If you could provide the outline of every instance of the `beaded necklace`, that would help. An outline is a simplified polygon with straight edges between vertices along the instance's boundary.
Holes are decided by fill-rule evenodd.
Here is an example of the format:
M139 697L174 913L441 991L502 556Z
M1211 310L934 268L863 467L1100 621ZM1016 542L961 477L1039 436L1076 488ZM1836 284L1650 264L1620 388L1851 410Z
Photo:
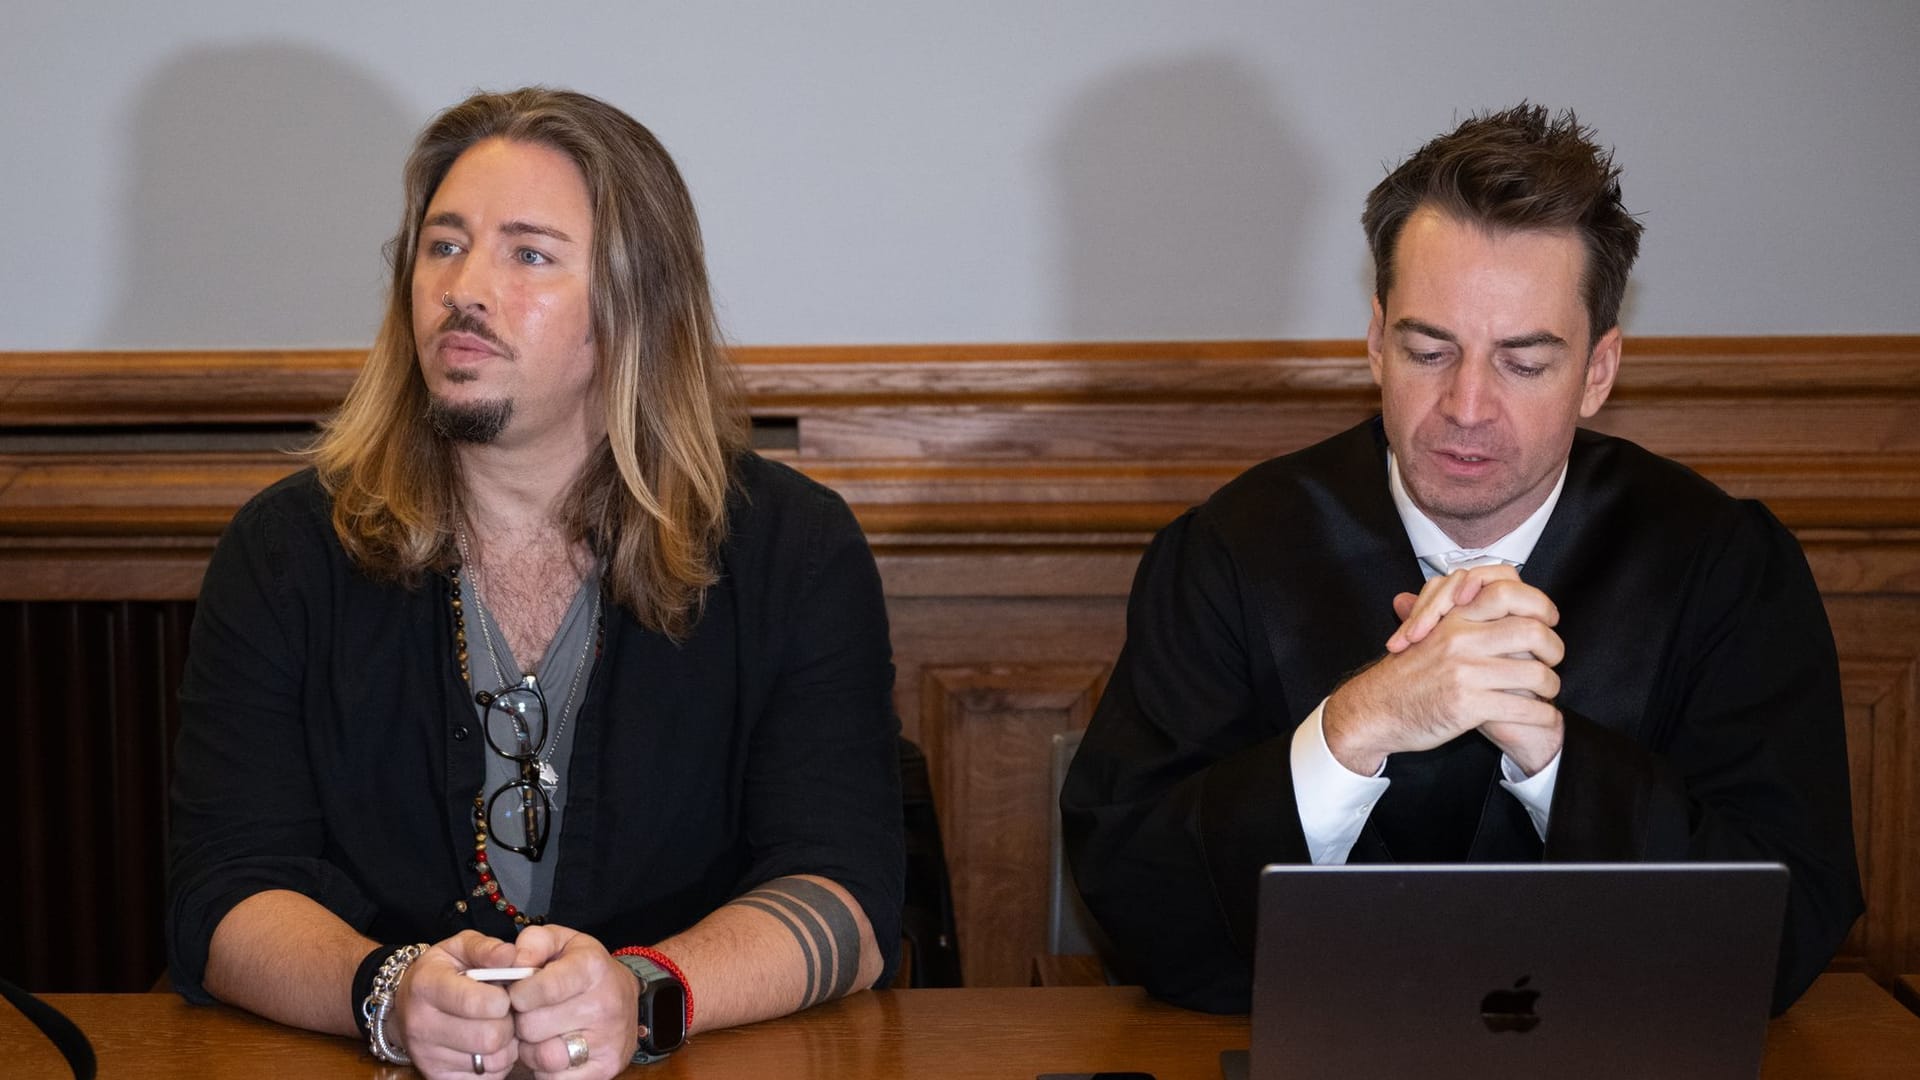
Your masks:
M465 895L455 901L454 910L462 915L470 911L469 899L488 903L513 921L516 928L545 923L546 915L528 915L506 899L488 861L488 836L485 809L485 785L475 793L471 821L474 831L474 855L467 865L476 876L476 885ZM449 568L450 602L455 632L455 653L463 684L470 689L472 684L469 666L469 652L460 587L460 565ZM591 663L596 664L604 649L604 615L596 599L594 611L594 645Z

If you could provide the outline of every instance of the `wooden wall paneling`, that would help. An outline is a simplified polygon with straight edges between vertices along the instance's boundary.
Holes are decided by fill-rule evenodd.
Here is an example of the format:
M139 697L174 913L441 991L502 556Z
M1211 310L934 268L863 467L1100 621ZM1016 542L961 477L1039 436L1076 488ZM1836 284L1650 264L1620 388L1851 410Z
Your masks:
M1084 406L1019 404L995 407L936 405L844 409L827 414L799 416L802 454L823 457L1054 459L1109 459L1148 458L1229 459L1245 463L1297 449L1351 427L1373 413L1371 405L1353 400L1336 409L1322 404L1180 402Z
M212 538L203 542L71 545L62 549L8 550L0 544L0 601L41 600L49 602L118 599L149 601L195 599L213 548Z
M1876 593L1897 595L1920 594L1920 532L1908 530L1856 530L1836 537L1832 529L1795 529L1823 595L1830 597Z
M984 588L979 595L919 595L894 589L903 576L896 568L908 559L898 556L881 556L895 666L894 701L904 734L927 750L935 781L936 808L941 816L944 837L950 836L950 811L938 782L942 765L933 748L944 733L935 729L939 718L927 712L926 675L962 661L967 668L993 666L1076 670L1110 666L1124 637L1126 588L1123 582L1117 594L1104 591L1112 581L1099 579L1083 590L1038 596L996 595ZM999 578L1006 556L990 555L951 556L948 567L956 572L971 572L982 582ZM908 586L924 584L906 576Z
M1317 401L1345 406L1374 400L1362 341L1356 340L768 347L739 347L732 350L753 410L769 414L893 403L919 405L1050 403ZM361 349L316 351L39 353L0 352L0 429L19 426L231 422L310 422L325 414L345 394L365 354ZM1630 338L1612 404L1681 399L1910 400L1920 396L1920 337Z
M51 453L0 455L0 600L153 600L194 598L215 542L236 509L258 491L297 469L300 462L284 454L166 452L145 454Z
M75 453L16 454L0 459L0 504L7 511L8 533L15 535L217 535L238 507L256 492L301 467L298 459L282 454L232 454L165 452L139 455Z
M1163 403L1071 405L1022 403L995 407L958 405L863 407L799 414L800 444L805 455L833 458L1132 458L1145 454L1162 458L1228 459L1250 462L1294 450L1347 429L1377 411L1371 400L1225 403L1180 399ZM1830 455L1841 453L1911 455L1920 450L1920 405L1911 400L1714 401L1682 400L1611 403L1588 425L1682 459L1711 456L1763 437L1765 452Z
M363 351L333 351L0 353L0 427L17 427L308 422L332 410L345 395L360 367Z
M954 887L964 977L971 986L1022 986L1028 983L1031 957L1046 951L1045 931L1049 873L1050 738L1054 734L1085 728L1106 672L1105 664L987 664L921 667L921 734L934 769L934 785Z
M1912 455L1920 451L1920 404L1911 398L1864 398L1776 399L1677 399L1612 401L1587 424L1597 430L1624 437L1681 460L1726 453L1730 447L1753 447L1763 453L1831 456L1874 453Z
M896 668L895 701L905 732L922 744L932 765L936 805L954 884L963 973L969 985L1026 985L1032 955L1044 952L1051 820L1050 736L1086 724L1124 633L1124 605L1139 551L1137 544L1115 549L1057 550L990 547L924 550L879 546L878 561L886 590Z
M1863 955L1870 971L1883 980L1920 969L1920 740L1913 729L1920 720L1920 676L1920 597L1879 594L1853 595L1828 595L1827 606L1842 659L1843 690L1847 707L1857 849L1861 864L1868 911L1848 944Z
M866 529L881 566L892 623L902 727L928 748L953 869L970 981L1022 983L1044 929L1047 733L1083 723L1124 635L1124 602L1137 558L1153 531L1251 463L1344 428L1377 407L1361 342L1351 341L748 348L735 350L751 411L792 436L774 453L843 493ZM1845 953L1882 976L1920 971L1920 723L1913 666L1920 653L1920 337L1633 340L1601 425L1687 462L1737 495L1763 498L1801 538L1833 618L1844 666L1857 818L1871 908ZM361 352L0 354L0 601L31 601L29 614L0 602L0 662L43 673L72 663L73 640L105 641L165 683L179 658L90 630L75 636L50 612L149 610L128 600L191 600L218 532L241 501L299 464L256 445L266 424L287 432L320 420L353 381ZM158 888L159 820L165 800L135 764L165 761L149 737L172 697L119 688L111 709L97 695L142 680L94 649L95 684L74 690L82 712L70 716L34 699L32 747L60 772L124 749L89 775L112 776L111 789L17 777L9 793L47 805L37 858L59 849L90 865L50 871L52 893L29 904L25 935L52 957L77 939L117 942L107 906L67 905L63 889L115 890L158 918L137 881L113 879L112 861ZM75 947L60 987L104 978L96 945ZM112 949L143 965L159 943L152 923L144 944ZM0 946L0 972L24 953L19 940ZM93 810L47 802L80 794Z
M1913 845L1900 840L1916 835L1916 770L1910 726L1920 714L1915 708L1915 664L1912 660L1848 661L1842 667L1847 699L1856 825L1856 841L1868 909L1844 951L1862 956L1869 970L1891 976L1913 967L1920 954L1920 922L1911 911L1916 871Z

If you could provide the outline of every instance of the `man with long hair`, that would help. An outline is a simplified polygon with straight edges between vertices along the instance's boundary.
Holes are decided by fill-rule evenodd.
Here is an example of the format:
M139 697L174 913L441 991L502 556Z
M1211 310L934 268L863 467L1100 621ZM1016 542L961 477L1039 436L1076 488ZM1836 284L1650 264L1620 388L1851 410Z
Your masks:
M1838 661L1820 598L1797 542L1760 503L1733 499L1692 472L1629 443L1576 428L1606 401L1621 360L1620 307L1642 227L1622 206L1618 168L1573 116L1527 105L1470 119L1422 147L1372 191L1363 216L1377 271L1367 346L1382 415L1343 434L1253 468L1160 533L1140 566L1130 603L1126 645L1062 791L1063 824L1078 883L1130 971L1161 996L1202 1009L1246 1010L1257 877L1265 863L1528 861L1782 861L1792 872L1773 1007L1784 1010L1827 964L1862 908L1852 834Z
M903 860L890 649L877 571L856 523L837 495L747 450L744 414L714 321L695 211L675 165L649 131L619 110L583 94L537 89L475 96L436 117L409 156L386 318L360 376L300 472L252 499L223 536L203 584L183 687L173 814L168 924L173 982L190 1000L220 999L292 1025L366 1037L375 1055L438 1076L501 1076L522 1062L540 1076L607 1077L700 1031L779 1015L880 982L897 961Z

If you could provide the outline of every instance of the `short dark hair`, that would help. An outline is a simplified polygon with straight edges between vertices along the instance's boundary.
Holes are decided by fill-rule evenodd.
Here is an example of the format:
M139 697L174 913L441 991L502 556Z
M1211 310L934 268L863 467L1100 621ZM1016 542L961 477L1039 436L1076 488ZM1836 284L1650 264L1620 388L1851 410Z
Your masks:
M1418 149L1369 193L1362 218L1375 264L1376 297L1384 307L1394 276L1393 256L1402 227L1416 209L1427 205L1457 220L1507 230L1572 228L1582 237L1588 256L1581 284L1593 339L1615 326L1643 227L1622 205L1618 166L1569 109L1553 116L1546 107L1523 102L1511 109L1475 116Z

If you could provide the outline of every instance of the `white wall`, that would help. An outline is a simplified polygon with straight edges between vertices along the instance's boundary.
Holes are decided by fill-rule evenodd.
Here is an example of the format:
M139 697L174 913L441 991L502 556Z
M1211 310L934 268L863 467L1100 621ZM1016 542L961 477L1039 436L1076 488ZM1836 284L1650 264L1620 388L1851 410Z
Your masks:
M1359 336L1370 273L1356 215L1383 167L1470 111L1526 98L1577 108L1625 163L1627 200L1649 226L1626 326L1641 334L1920 333L1920 2L1740 0L1217 2L1082 0L789 3L310 2L0 2L0 349L357 346L371 338L385 272L378 248L396 224L399 167L413 132L469 89L548 81L605 96L649 124L676 155L700 203L726 327L746 344Z

